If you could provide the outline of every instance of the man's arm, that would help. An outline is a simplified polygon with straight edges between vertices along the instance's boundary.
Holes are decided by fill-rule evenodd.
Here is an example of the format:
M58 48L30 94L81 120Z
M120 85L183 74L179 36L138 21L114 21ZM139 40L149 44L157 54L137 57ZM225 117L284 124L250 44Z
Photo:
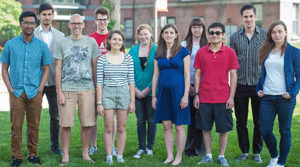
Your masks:
M98 59L97 58L93 58L92 61L92 74L95 87L96 89L97 81L97 75L96 77L97 73L97 61Z
M230 69L230 95L227 101L226 105L226 109L231 109L233 107L234 103L234 98L236 90L237 84L237 71L236 69L232 69L231 71Z
M65 104L66 102L65 97L62 91L61 86L61 75L62 65L62 61L58 59L55 59L55 80L56 88L57 96L57 100L59 104Z
M42 67L42 76L39 88L38 89L39 92L43 92L44 87L47 81L49 73L49 65L45 65L43 66Z
M200 104L199 93L199 89L200 81L201 71L200 69L196 69L194 76L194 85L195 93L198 93L195 95L194 102L194 107L198 109Z
M14 89L12 87L10 80L8 71L9 65L9 64L2 63L2 77L7 88L9 93L12 93Z

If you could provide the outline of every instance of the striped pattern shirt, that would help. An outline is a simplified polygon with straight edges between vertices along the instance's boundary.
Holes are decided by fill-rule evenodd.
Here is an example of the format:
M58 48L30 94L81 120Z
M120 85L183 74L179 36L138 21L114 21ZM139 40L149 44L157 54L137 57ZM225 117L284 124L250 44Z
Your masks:
M250 41L245 32L245 27L240 30L232 34L230 38L230 47L234 49L237 55L240 67L237 72L238 76L238 84L247 85L256 85L258 82L260 75L260 70L261 68L259 64L258 58L259 54L259 50L262 45L262 44L266 37L266 31L256 26L255 31Z
M120 64L111 64L111 63L107 61L107 55L105 54L98 59L97 64L97 86L122 86L127 84L134 83L134 67L132 57L130 54L124 53L124 61Z

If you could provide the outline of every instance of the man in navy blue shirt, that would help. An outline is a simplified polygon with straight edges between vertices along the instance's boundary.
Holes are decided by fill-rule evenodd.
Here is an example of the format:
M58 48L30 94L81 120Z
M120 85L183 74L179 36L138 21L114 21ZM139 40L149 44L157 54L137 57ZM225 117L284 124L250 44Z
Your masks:
M12 127L11 128L11 139L12 155L13 161L11 166L19 166L21 163L24 157L21 150L22 144L22 127L26 110L27 126L28 131L27 140L27 144L28 152L27 157L30 163L41 164L40 160L37 156L37 152L39 127L42 104L42 93L48 77L49 69L48 65L52 63L51 55L46 43L34 37L33 33L37 22L37 17L32 11L24 11L19 18L19 23L22 29L21 35L8 41L5 46L1 56L2 68L2 77L9 92L10 100L10 114Z

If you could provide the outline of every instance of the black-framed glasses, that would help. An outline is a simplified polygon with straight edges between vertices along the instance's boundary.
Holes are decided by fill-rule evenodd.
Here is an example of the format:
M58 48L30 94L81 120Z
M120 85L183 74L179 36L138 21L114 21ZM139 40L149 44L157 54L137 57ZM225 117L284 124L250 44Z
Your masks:
M208 34L212 36L214 35L214 34L218 36L222 34L223 32L222 31L218 31L214 32L215 31L210 31Z
M105 18L107 19L96 19L96 21L103 22L107 21L109 19Z
M73 26L79 26L83 24L82 22L71 22L69 23Z
M28 26L32 26L36 25L36 22L30 22L24 21L23 20L22 25Z

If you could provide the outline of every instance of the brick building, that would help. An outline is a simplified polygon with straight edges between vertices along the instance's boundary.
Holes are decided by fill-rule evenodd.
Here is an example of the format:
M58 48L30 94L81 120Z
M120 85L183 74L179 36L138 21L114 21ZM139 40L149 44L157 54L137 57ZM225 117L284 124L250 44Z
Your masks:
M226 34L229 36L241 27L239 10L241 6L247 3L251 3L256 7L258 16L257 23L260 27L267 28L272 21L280 19L284 21L287 25L290 39L299 39L300 33L300 24L299 19L300 13L299 8L300 0L168 0L168 12L159 12L158 17L159 29L161 20L166 20L167 23L174 23L178 26L181 38L183 38L186 34L189 22L195 16L199 16L203 18L206 26L215 21L222 22L226 27ZM93 21L93 11L100 5L102 0L19 0L23 5L23 10L36 10L40 3L47 1L53 5L55 9L55 15L53 25L67 35L70 34L67 24L71 14L78 13L85 16L86 26L83 33L86 34L90 34L96 30ZM134 41L136 27L140 24L147 23L154 27L154 0L121 0L121 24L123 24L126 37L127 46L130 46Z

